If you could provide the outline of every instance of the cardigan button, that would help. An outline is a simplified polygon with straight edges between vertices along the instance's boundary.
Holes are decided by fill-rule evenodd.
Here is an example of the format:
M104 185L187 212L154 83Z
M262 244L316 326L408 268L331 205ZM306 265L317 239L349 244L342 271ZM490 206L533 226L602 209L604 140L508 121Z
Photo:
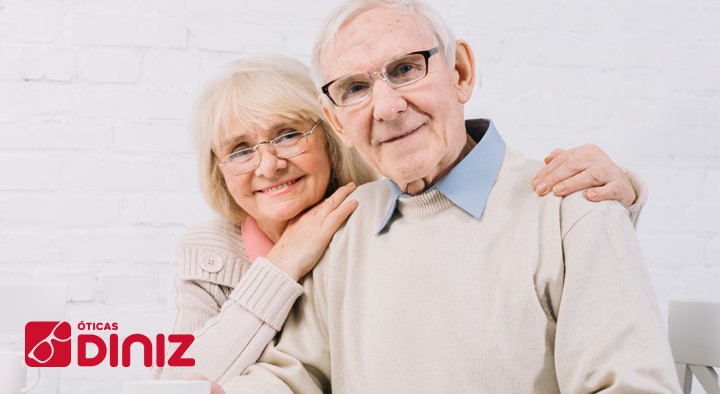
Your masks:
M201 257L200 261L200 265L203 270L210 273L215 273L219 271L223 268L224 264L223 260L217 254L213 253L206 253Z

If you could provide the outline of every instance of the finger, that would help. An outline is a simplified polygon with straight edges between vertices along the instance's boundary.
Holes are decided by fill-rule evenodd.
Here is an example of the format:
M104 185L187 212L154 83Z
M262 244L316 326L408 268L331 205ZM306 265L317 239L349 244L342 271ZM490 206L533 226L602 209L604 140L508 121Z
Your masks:
M329 214L322 225L322 232L328 239L328 243L330 239L342 224L355 210L359 206L357 200L351 200L344 204L343 204Z
M533 188L545 191L538 194L546 194L559 181L567 178L593 165L600 165L604 164L609 165L613 164L609 157L598 147L591 143L567 150L556 149L545 159L546 166L537 173L532 182ZM580 164L585 163L584 167L582 166L572 174L567 174L562 178L550 180L550 184L543 182L547 176L551 174L566 163L569 160L579 160L570 164ZM544 183L547 188L541 188Z
M555 169L547 173L545 177L540 179L535 185L535 189L538 194L544 195L550 192L557 184L578 174L594 166L598 167L594 155L573 154L569 156L564 155L570 151L566 151L557 156L547 167L551 167L557 165ZM606 182L588 185L591 186L599 186Z
M339 188L329 197L323 201L320 205L320 210L324 210L326 214L328 214L335 209L356 189L356 185L352 182L351 182L346 185Z
M558 148L550 152L550 153L544 160L544 161L546 165L552 161L556 156L565 151L564 149Z
M595 201L612 200L616 199L621 195L623 186L622 182L616 181L612 181L601 187L598 187L587 190L586 197L591 201Z
M597 166L589 168L554 185L552 189L554 193L559 196L565 196L579 190L586 189L591 187L602 186L612 180L605 167Z
M589 189L586 194L586 197L591 201L616 200L621 203L624 207L628 207L634 203L636 199L635 191L633 190L632 186L625 182L613 180L607 183L605 186L597 188Z
M572 149L570 150L561 152L556 155L537 173L532 182L532 187L537 190L542 183L541 181L545 179L548 175L554 171L561 165L569 158L574 154L578 152Z

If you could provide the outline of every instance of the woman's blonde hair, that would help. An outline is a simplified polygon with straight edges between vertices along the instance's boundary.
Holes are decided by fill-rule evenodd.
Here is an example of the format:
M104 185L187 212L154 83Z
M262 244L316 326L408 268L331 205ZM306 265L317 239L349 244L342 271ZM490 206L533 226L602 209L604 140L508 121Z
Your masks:
M330 180L326 192L327 197L340 187L352 181L359 185L375 180L377 176L373 169L362 160L356 151L345 146L324 118L317 101L318 93L310 77L309 68L299 61L290 57L276 54L267 54L234 61L226 65L222 72L204 84L197 96L193 108L190 125L198 158L198 172L200 187L207 202L223 218L238 223L248 215L236 202L230 193L218 165L219 161L215 151L228 138L232 124L237 121L249 127L257 127L266 119L279 116L292 120L303 120L316 123L319 119L327 137L327 153L332 166Z

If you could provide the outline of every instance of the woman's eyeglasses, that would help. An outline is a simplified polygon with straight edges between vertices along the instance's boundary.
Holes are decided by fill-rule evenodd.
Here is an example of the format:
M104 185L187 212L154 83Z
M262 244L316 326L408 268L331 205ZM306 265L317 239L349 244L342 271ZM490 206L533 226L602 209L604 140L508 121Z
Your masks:
M250 148L240 150L225 157L223 161L218 164L224 166L233 174L237 175L246 173L255 170L260 164L262 160L261 154L257 148L261 145L267 144L271 153L281 159L294 157L302 153L307 149L308 143L307 137L311 135L318 124L321 124L319 119L310 131L306 133L302 131L293 131L282 135L270 141L261 142Z

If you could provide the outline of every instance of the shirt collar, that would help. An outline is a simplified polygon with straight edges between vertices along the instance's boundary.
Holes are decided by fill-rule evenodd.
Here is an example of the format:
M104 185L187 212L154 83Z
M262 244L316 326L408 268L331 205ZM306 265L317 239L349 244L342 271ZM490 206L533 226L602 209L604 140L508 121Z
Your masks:
M477 219L481 216L503 160L505 151L505 143L500 136L492 122L484 119L466 120L466 129L468 133L477 143L470 153L459 163L441 180L423 193L426 193L436 188L455 204ZM390 185L391 197L390 206L376 234L377 235L387 226L397 206L397 198L402 197L411 197L411 195L403 192L397 184L388 179Z

